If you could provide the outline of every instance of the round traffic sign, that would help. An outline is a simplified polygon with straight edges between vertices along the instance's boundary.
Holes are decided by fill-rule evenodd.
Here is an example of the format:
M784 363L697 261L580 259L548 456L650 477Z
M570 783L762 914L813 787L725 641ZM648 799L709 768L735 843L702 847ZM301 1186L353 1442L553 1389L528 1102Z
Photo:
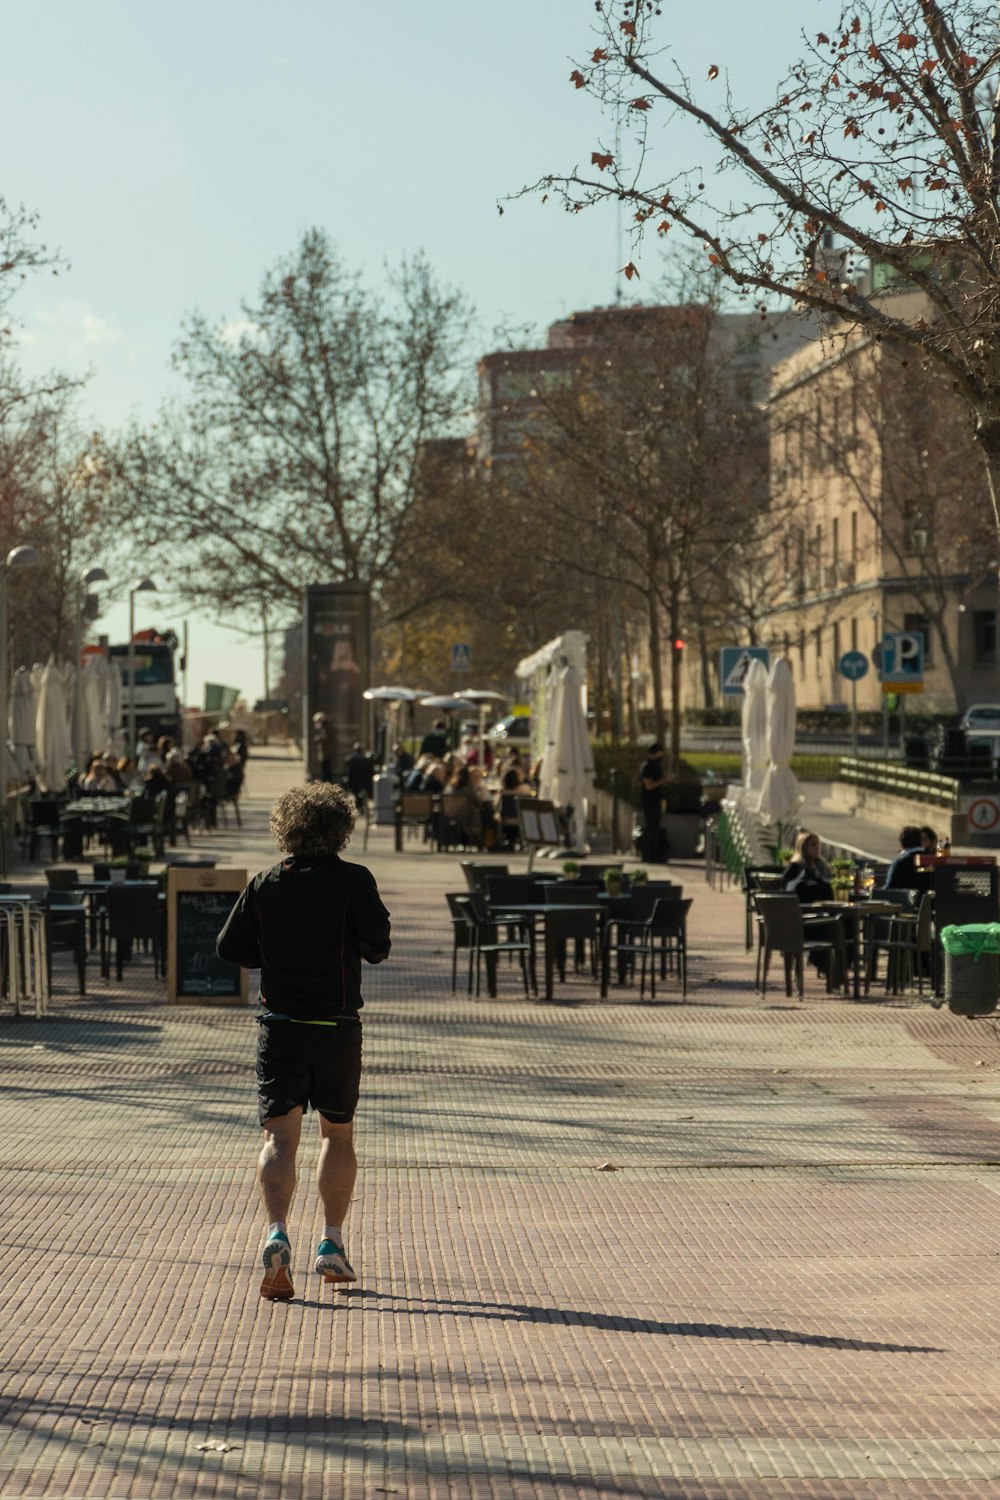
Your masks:
M861 651L848 651L840 659L838 665L838 671L846 678L853 681L859 680L865 676L869 669L868 658Z
M995 798L981 797L970 803L967 812L967 816L970 827L981 833L991 832L995 830L1000 821L1000 805Z

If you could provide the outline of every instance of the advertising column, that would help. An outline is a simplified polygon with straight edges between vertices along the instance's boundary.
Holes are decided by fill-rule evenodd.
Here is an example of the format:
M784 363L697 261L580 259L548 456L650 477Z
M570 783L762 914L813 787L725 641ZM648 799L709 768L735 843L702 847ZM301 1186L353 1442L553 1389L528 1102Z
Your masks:
M306 590L304 613L305 688L304 701L304 739L307 776L329 779L343 775L347 758L355 742L366 746L366 702L362 695L370 683L370 591L361 584L313 585Z

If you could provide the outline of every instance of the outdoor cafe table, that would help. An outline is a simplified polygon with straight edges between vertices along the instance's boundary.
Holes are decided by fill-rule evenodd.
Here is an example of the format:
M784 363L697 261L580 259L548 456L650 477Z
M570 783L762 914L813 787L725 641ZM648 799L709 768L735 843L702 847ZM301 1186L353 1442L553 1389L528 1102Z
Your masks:
M828 914L842 920L853 928L853 998L858 1001L861 997L861 976L864 965L869 935L868 929L873 920L898 916L901 912L899 906L892 902L863 899L856 901L821 900L802 904L804 911ZM808 948L808 935L805 943Z
M552 930L559 925L551 919L562 915L591 913L599 922L599 940L603 935L606 916L604 910L595 903L563 903L555 904L531 902L503 902L490 907L490 918L500 925L508 919L529 920L534 928L535 921L540 918L544 926L544 972L545 978L544 999L550 1003L553 999L553 978L556 965L556 951L559 935ZM602 962L600 966L601 978L600 997L605 999L607 992L604 980L604 967ZM490 992L495 996L495 988Z

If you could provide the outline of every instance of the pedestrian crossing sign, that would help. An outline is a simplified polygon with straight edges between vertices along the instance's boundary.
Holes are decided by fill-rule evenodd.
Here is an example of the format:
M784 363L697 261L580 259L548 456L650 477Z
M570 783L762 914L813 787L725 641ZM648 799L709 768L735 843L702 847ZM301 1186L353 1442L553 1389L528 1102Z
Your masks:
M762 661L766 670L770 668L770 651L768 647L749 646L745 647L725 647L721 649L720 684L722 695L733 697L742 697L746 675L753 660L757 659Z
M468 671L471 667L471 646L466 643L456 643L451 646L450 654L451 658L451 670L456 671Z

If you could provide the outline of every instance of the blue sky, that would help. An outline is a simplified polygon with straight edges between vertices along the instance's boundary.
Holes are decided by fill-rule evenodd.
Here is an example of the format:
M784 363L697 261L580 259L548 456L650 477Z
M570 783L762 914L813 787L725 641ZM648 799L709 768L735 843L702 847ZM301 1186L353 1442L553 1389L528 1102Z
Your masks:
M569 217L554 205L522 200L498 216L496 200L551 170L587 161L602 132L595 106L567 82L571 67L592 49L593 0L379 0L364 6L339 0L145 3L135 0L48 0L0 12L0 126L6 146L0 194L39 213L41 235L71 262L66 275L29 282L15 301L24 367L94 372L80 406L86 422L114 428L133 414L149 419L173 387L168 358L183 315L196 307L213 318L233 317L272 261L290 252L313 223L329 231L345 259L378 284L385 263L422 248L443 280L462 286L479 313L483 353L499 324L544 326L571 311L613 301L623 260L613 209ZM739 96L760 96L797 52L796 32L833 21L836 6L824 0L720 0L702 7L662 0L673 49L696 79L713 63L732 71ZM262 689L260 651L209 621L192 618L191 691L200 696L202 680L223 681L255 697ZM663 151L710 169L715 157L689 131L672 130ZM124 638L124 610L115 607L101 624ZM641 293L658 274L652 248L643 263ZM149 622L178 623L181 611L157 609Z

